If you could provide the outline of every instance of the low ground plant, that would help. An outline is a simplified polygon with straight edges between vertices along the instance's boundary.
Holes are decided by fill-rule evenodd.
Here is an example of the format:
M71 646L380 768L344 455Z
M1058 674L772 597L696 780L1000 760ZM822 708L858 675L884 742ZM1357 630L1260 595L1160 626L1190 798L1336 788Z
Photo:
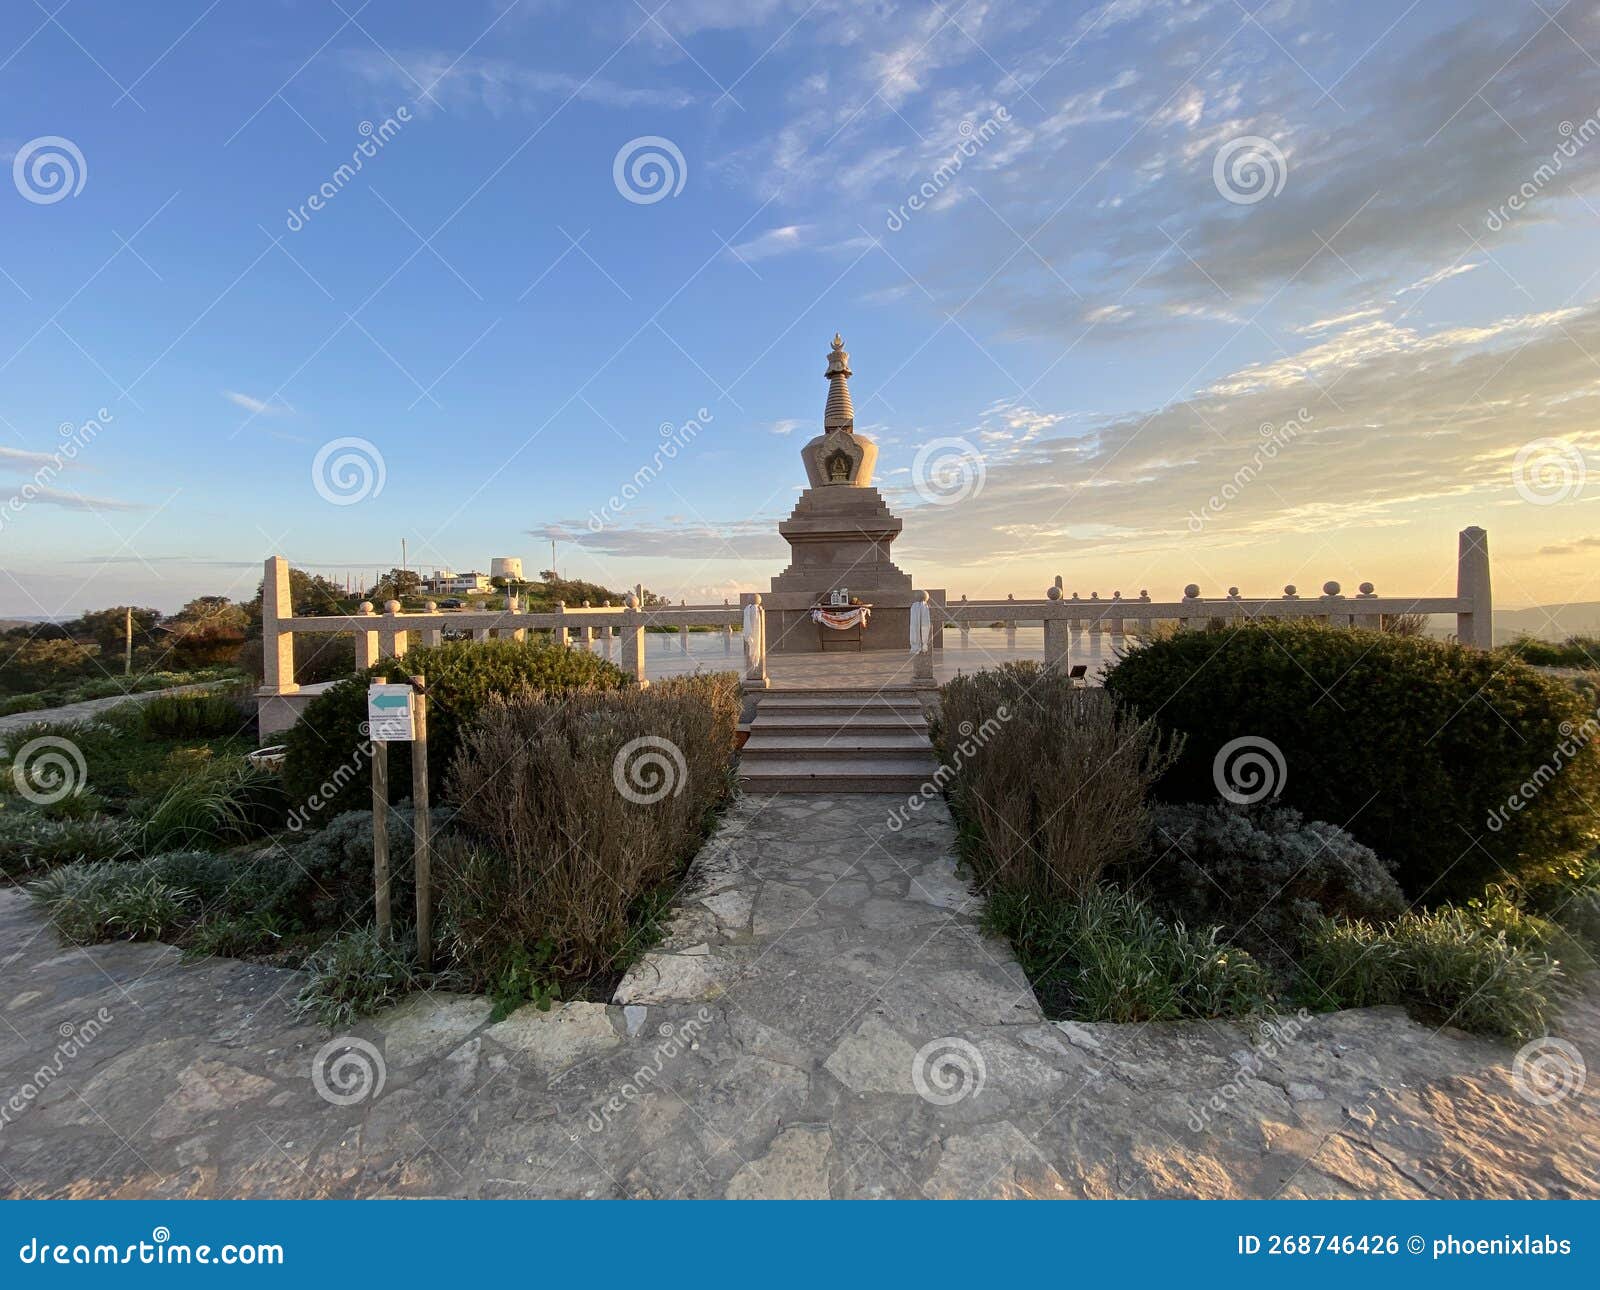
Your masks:
M1189 1017L1209 1018L1242 1015L1270 1008L1274 999L1272 976L1244 950L1218 943L1215 929L1199 931L1162 919L1146 902L1116 887L1100 884L1072 897L1045 900L1023 892L999 891L990 898L985 917L987 929L1010 939L1048 1017L1104 1021L1141 1022Z
M140 712L145 733L159 738L191 740L243 734L251 727L253 718L242 707L237 696L217 691L202 691L159 696L142 702Z
M0 810L0 873L15 879L27 878L58 865L78 862L118 859L133 853L133 834L124 824L99 815L91 815L84 818L59 818L28 810Z
M1493 918L1469 909L1450 907L1409 913L1381 926L1364 920L1325 919L1311 932L1299 966L1306 979L1306 1001L1313 1007L1350 1007L1395 1004L1422 1011L1433 1023L1520 1040L1547 1032L1563 971L1559 962L1527 941L1520 945Z
M416 965L414 944L409 940L383 937L372 927L352 929L326 942L305 964L309 978L293 1000L296 1010L331 1028L339 1028L360 1017L397 1003L422 981Z

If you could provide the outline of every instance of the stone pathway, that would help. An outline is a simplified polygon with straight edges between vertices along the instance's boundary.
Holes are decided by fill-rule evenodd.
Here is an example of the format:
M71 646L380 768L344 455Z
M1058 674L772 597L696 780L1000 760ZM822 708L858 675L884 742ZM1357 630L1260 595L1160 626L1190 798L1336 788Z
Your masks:
M160 690L145 691L133 694L117 695L46 709L0 716L0 732L43 722L55 724L86 721L103 712L126 703L143 703L160 696L199 691L232 684L226 681L214 681L188 684Z
M886 824L894 798L783 796L740 799L699 859L666 941L622 982L616 1003L527 1008L494 1025L481 999L432 994L355 1027L328 1052L329 1034L289 1015L296 974L222 959L184 965L174 950L141 944L63 950L17 891L0 893L0 1188L11 1196L1333 1196L1594 1196L1600 1193L1600 1099L1593 1086L1544 1107L1517 1096L1507 1047L1418 1025L1393 1008L1281 1021L1275 1038L1236 1024L1047 1024L1006 947L978 932L975 903L954 868L952 825L938 802L898 832ZM1569 1013L1569 1034L1592 1066L1600 1054L1600 1008L1591 994Z

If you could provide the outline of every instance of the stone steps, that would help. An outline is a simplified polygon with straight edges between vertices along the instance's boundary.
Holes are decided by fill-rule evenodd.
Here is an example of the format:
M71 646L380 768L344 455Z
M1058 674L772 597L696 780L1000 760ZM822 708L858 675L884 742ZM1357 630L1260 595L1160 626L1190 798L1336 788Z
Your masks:
M917 692L909 687L881 691L834 689L771 691L760 697L746 744L740 754L740 783L748 793L861 793L907 795L917 792L938 769Z

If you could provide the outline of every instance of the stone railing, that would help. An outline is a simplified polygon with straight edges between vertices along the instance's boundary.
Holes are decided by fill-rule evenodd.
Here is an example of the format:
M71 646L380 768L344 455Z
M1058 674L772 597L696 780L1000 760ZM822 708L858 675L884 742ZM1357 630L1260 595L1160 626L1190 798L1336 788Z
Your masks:
M647 685L645 655L647 632L668 628L677 630L681 652L687 655L690 629L721 628L725 654L733 654L733 630L743 626L745 609L742 605L696 606L659 604L641 608L632 594L622 606L561 606L549 611L438 610L431 601L423 611L405 611L391 599L380 612L368 601L354 614L302 616L294 614L287 559L273 555L265 561L263 588L263 679L257 697L263 735L291 726L305 702L324 686L301 686L294 680L294 641L297 636L348 633L354 637L354 665L360 671L386 658L404 657L414 632L422 646L441 644L446 630L480 641L496 638L525 639L530 631L549 633L557 644L593 649L631 673L640 685ZM754 651L746 641L744 674L749 682L765 685L765 659L758 631ZM756 595L757 615L764 614Z
M975 625L1003 624L1013 634L1017 623L1043 623L1045 662L1059 666L1069 658L1072 632L1118 635L1161 621L1175 621L1184 629L1199 629L1214 621L1241 622L1264 618L1305 618L1343 627L1380 628L1385 617L1412 614L1455 616L1457 638L1463 643L1482 649L1492 648L1492 596L1486 531L1475 526L1459 533L1456 596L1379 596L1371 583L1362 583L1356 595L1346 596L1337 582L1324 583L1321 595L1303 597L1290 585L1279 598L1245 598L1233 587L1224 598L1204 598L1197 584L1187 586L1180 601L1155 601L1143 590L1135 598L1066 595L1060 577L1042 600L952 600L934 609L936 627L955 627L964 633Z

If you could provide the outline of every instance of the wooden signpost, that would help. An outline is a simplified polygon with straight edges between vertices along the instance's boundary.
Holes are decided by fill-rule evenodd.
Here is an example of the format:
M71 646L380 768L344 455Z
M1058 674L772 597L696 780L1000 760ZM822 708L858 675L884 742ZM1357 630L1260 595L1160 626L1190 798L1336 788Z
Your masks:
M407 683L371 683L368 695L368 728L372 749L372 788L376 922L381 936L391 935L392 914L390 894L388 774L387 744L391 742L412 743L412 792L414 812L414 866L416 883L418 958L424 971L431 967L431 828L427 752L427 722L425 678L413 675Z

